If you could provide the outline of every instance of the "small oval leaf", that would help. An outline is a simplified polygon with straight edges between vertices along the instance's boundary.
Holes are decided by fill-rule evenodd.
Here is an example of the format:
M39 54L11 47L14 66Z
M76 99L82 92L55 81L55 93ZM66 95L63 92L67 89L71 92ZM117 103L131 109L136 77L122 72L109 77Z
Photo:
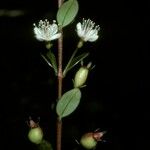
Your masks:
M59 117L61 118L65 117L69 115L76 109L79 104L81 97L81 93L80 89L76 88L75 88L71 90L66 92L67 93L64 93L60 100L58 102L56 107L56 111Z
M69 1L64 2L60 8L59 9L57 13L57 20L58 24L62 27L64 27L71 23L74 19L78 12L79 8L79 6L77 0L67 0Z

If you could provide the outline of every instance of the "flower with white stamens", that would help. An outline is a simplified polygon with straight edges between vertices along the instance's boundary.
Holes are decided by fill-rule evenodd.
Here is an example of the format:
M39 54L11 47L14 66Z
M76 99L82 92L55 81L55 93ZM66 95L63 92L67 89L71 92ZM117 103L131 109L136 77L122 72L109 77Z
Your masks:
M53 21L53 22L51 25L47 19L43 20L45 21L40 20L38 26L36 24L32 24L34 25L34 31L36 39L40 41L47 41L47 42L57 39L61 36L61 34L58 30L58 24L57 26L56 21Z
M97 40L99 36L98 35L98 31L100 30L100 26L99 25L95 26L95 23L89 19L87 20L83 19L83 22L82 23L80 22L76 25L77 31L78 36L85 42L90 41L88 42L93 42Z

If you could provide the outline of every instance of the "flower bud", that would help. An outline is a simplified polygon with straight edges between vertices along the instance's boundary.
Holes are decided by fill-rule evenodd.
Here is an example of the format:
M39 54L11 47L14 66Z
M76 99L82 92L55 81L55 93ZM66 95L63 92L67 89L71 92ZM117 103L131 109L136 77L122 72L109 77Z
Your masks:
M86 149L94 149L96 147L97 143L98 142L94 139L93 134L94 133L87 133L85 134L81 137L81 138L80 142L82 146Z
M87 79L89 71L89 68L88 68L84 66L83 68L83 66L76 72L74 80L74 86L75 88L79 88L79 87L83 86Z
M39 127L35 127L37 128L31 128L28 134L28 137L31 142L36 144L40 144L42 142L43 136L43 132L41 128Z

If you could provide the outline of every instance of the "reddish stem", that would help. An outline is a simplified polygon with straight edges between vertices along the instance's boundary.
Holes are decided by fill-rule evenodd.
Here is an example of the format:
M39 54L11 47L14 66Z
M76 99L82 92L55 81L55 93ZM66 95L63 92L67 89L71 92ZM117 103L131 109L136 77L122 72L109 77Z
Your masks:
M62 4L64 0L58 0L58 6L59 8Z
M62 66L63 50L63 37L62 28L61 31L62 35L58 40L58 99L59 101L62 95L62 83L63 79ZM61 146L62 130L62 121L58 116L56 124L57 128L56 126L57 133L55 134L57 134L56 147L57 150L61 150ZM60 7L62 5L63 1L64 0L58 0L58 7Z
M62 83L63 79L62 66L62 56L63 44L62 40L63 42L63 38L61 37L58 41L58 99L59 101L62 95ZM62 121L58 116L57 120L57 124L56 122L57 128L57 150L61 150L61 144L62 130Z

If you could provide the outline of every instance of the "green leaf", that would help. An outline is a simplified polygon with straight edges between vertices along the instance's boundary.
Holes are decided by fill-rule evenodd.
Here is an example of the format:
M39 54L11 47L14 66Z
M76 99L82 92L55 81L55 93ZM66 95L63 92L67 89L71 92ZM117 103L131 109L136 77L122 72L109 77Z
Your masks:
M76 0L69 0L65 2L62 4L62 5L59 9L57 13L57 18L56 16L58 24L62 27L64 27L71 23L73 21L77 14L79 9L78 1Z
M51 63L50 63L52 66L56 75L57 75L57 65L56 58L54 54L54 52L53 54L51 50L49 50L47 54L47 56L49 59Z
M58 102L56 107L56 111L59 117L61 118L65 117L69 115L74 111L75 111L75 110L79 104L81 97L81 91L77 88L75 88L71 90L66 92L67 93L64 93L60 100Z
M70 70L80 62L90 54L88 53L84 53L72 59L71 63L70 63L68 67L67 65L67 69L66 67L63 73L64 77L69 70Z

